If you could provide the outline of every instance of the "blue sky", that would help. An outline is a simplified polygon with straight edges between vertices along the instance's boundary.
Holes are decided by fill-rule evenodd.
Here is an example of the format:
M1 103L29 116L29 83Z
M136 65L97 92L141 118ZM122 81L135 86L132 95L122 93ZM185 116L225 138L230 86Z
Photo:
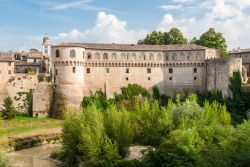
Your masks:
M30 48L36 48L41 49L41 39L45 33L48 33L52 43L57 43L70 41L85 42L100 42L123 43L135 43L149 32L155 30L167 31L173 27L177 27L181 29L187 38L191 38L194 36L200 36L201 33L206 31L210 27L215 27L217 31L222 32L227 39L230 49L238 47L250 47L250 37L248 33L250 29L250 0L155 0L0 0L1 4L0 17L0 50L26 50Z

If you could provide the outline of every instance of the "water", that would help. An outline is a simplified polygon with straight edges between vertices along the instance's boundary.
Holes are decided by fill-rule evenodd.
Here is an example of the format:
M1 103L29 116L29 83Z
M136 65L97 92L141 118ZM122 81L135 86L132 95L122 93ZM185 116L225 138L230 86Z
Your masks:
M46 144L48 145L44 145L30 148L14 152L6 154L10 160L11 164L12 167L54 167L56 166L56 162L49 159L48 158L51 152L52 153L54 151L60 150L61 146L58 144Z

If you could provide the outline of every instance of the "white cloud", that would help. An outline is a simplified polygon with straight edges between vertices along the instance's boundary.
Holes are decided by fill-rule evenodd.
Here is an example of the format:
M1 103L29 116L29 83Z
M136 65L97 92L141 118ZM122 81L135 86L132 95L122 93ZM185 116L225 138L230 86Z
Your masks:
M172 0L173 2L180 3L191 3L197 1L195 0Z
M144 37L147 33L147 31L143 30L129 30L127 27L127 22L119 20L117 17L111 14L107 14L104 12L99 12L96 21L95 26L83 32L80 31L76 29L73 30L68 33L61 33L60 32L58 36L51 38L55 41L53 42L68 41L78 41L91 42L112 43L137 43L138 40Z
M217 31L222 32L228 43L230 49L238 47L250 47L250 38L248 38L249 34L250 26L249 21L250 23L250 16L242 11L250 6L250 0L242 1L244 0L227 0L229 1L221 0L207 0L199 6L205 10L207 8L207 12L200 18L193 17L191 18L181 18L175 17L170 14L165 14L163 18L157 27L158 30L167 31L173 27L177 27L181 29L187 37L191 39L194 36L199 37L203 32L207 31L210 27L214 27ZM246 6L239 5L235 5L241 2Z
M179 10L183 9L182 5L163 5L159 7L162 9L167 10Z

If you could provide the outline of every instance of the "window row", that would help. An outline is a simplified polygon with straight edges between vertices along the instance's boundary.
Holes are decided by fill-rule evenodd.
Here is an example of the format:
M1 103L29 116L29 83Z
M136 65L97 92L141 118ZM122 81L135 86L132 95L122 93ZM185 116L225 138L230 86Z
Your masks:
M113 61L119 60L118 59L123 61L128 60L136 61L137 60L162 60L169 61L169 60L176 61L178 60L181 61L189 60L187 61L196 60L200 60L201 58L201 52L197 51L194 55L192 52L187 52L189 53L181 52L180 54L174 53L176 52L169 54L171 53L165 53L162 55L161 53L153 54L155 53L150 53L148 57L148 59L144 52L142 52L138 55L135 53L122 53L119 55L116 53L112 53L110 58L107 52L103 53L102 58L102 60L108 61L109 59ZM93 55L92 53L88 52L86 58L88 60L101 60L101 54L98 52L97 52ZM70 52L70 58L76 58L76 51L73 49L71 49ZM57 58L60 57L60 51L57 49L55 54ZM84 51L83 53L83 60L84 58Z

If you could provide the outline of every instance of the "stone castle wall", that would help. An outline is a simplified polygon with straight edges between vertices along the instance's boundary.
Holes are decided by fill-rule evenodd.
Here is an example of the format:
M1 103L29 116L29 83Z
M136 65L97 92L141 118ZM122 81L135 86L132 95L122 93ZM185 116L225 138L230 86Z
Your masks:
M230 95L229 84L229 77L231 77L233 73L234 72L238 70L241 72L242 68L242 59L240 58L230 58L226 59L216 59L206 60L206 90L221 90L224 95L228 96Z

